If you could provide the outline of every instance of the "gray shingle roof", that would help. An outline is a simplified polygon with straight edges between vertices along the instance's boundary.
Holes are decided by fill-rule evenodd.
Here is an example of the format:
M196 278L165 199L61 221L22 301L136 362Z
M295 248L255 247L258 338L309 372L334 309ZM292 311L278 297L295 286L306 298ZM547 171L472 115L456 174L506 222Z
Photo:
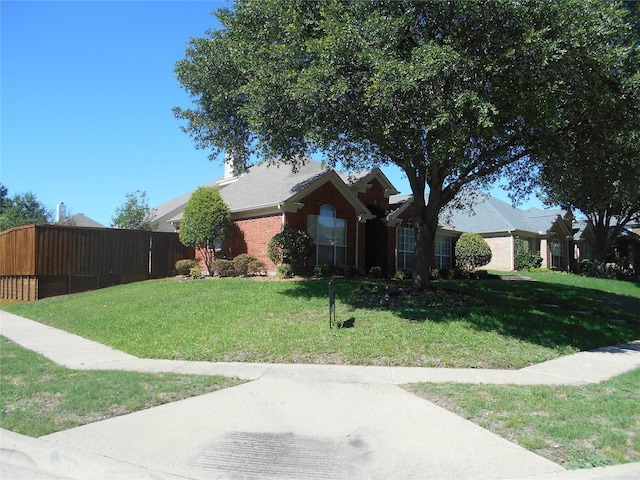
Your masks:
M232 212L241 211L264 206L275 205L288 199L315 181L327 174L330 170L315 160L308 159L307 163L299 168L296 172L292 172L291 167L287 165L273 165L269 166L266 162L250 167L247 172L243 174L235 180L221 187L220 192L221 196Z
M546 233L553 225L558 216L563 216L567 213L562 210L542 210L534 208L524 210L514 207L510 204L484 193L478 192L474 194L473 204L470 208L460 209L446 208L441 216L441 223L448 228L452 228L461 232L490 233L498 232L519 231L535 233ZM390 197L390 206L395 211L391 216L400 212L402 208L409 205L412 199L412 195L399 195Z
M280 203L291 199L307 187L329 175L334 171L319 162L310 158L306 158L304 165L300 165L295 172L287 165L270 164L266 162L251 166L241 175L232 179L219 178L202 186L219 188L221 197L229 207L232 213L269 207L277 207ZM180 220L185 206L194 191L191 191L162 204L155 208L155 219L159 224L158 230L172 231L173 227L166 222ZM370 175L373 171L368 171L350 175L335 172L338 176L338 182L342 181L349 185L361 180ZM354 195L354 201L359 202ZM362 210L367 210L363 205Z
M563 216L566 212L559 210L542 210L534 208L524 210L514 207L510 204L487 194L483 194L478 197L471 210L467 209L450 211L449 223L454 226L457 230L469 232L483 233L515 231L516 230L535 233L546 233L552 226L558 216Z
M105 226L81 213L77 213L65 218L65 220L61 223L66 225L82 227L102 228L106 228Z

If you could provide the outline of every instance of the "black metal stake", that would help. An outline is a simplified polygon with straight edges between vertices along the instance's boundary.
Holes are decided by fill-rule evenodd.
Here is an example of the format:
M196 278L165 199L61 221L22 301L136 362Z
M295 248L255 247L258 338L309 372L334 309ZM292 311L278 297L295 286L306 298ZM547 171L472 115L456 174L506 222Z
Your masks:
M335 279L332 278L329 282L329 326L331 330L332 324L335 323Z

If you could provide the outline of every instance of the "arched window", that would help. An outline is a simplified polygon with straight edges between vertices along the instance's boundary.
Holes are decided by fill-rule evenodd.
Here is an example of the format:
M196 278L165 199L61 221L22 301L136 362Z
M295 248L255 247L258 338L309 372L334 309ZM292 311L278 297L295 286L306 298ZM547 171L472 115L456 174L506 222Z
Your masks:
M346 263L346 220L342 219L336 218L336 209L329 205L321 205L319 215L308 215L307 224L307 230L309 234L313 239L316 245L316 264L338 265Z

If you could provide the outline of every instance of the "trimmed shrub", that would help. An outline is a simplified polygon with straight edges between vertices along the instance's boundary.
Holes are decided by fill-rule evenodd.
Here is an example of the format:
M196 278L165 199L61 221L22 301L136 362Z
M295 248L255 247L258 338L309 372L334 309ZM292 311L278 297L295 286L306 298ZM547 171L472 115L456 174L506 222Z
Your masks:
M313 273L315 277L326 277L329 275L330 271L330 267L326 264L320 264L313 267Z
M588 259L581 260L581 275L589 277L600 277L600 269L596 263Z
M236 275L235 265L233 261L225 259L216 259L213 263L213 270L215 274L221 277L231 277Z
M440 277L440 271L437 269L432 267L430 275L431 280L438 280Z
M620 265L616 263L612 262L611 262L604 264L604 272L606 277L611 278L616 278L622 273L622 269Z
M285 263L281 263L276 266L277 275L281 278L292 278L294 275L293 270L290 264Z
M371 277L374 278L378 278L382 277L382 267L378 266L374 266L372 267L371 267L369 272Z
M405 271L400 269L401 270L397 270L394 276L394 279L397 280L405 280L407 277L408 276L406 272Z
M264 263L257 259L253 260L251 260L248 265L248 274L251 275L266 275L267 273L266 267Z
M190 277L196 279L198 279L202 277L201 269L198 267L194 267L190 269L189 274Z
M286 229L271 238L267 248L267 256L276 265L284 263L288 264L295 269L300 269L305 266L308 258L310 258L314 250L314 241L304 230Z
M178 275L190 275L190 270L198 265L195 260L189 259L181 259L176 262L175 266L175 270Z
M541 256L531 253L520 253L515 256L515 266L516 270L528 270L536 268L540 268L543 260Z
M460 273L461 273L459 269L454 267L443 272L443 276L446 275L446 278L450 279L454 279L459 278L461 277Z
M491 260L492 254L490 247L481 235L467 232L462 234L456 243L455 252L456 265L468 275L473 271L478 268L488 264Z
M240 254L234 258L233 262L236 275L240 275L245 276L258 274L265 271L265 267L263 263L258 260L255 256L248 254Z

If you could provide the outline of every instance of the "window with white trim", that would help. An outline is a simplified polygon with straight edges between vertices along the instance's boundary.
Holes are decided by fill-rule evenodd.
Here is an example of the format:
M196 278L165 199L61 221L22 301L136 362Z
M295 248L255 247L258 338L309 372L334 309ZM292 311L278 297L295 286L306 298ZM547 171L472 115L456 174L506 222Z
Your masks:
M439 235L436 235L435 242L435 268L442 270L448 270L452 268L452 256L453 246L452 237Z
M415 232L413 226L413 220L408 220L406 227L401 227L397 228L397 269L412 269L415 249Z
M307 222L307 232L313 239L316 245L316 264L339 265L346 264L346 229L347 225L345 219L336 218L336 212L334 208L329 205L322 205L320 211L320 215L308 215Z
M563 253L562 242L559 238L555 237L555 238L550 239L550 249L552 260L552 268L561 269L563 268Z

